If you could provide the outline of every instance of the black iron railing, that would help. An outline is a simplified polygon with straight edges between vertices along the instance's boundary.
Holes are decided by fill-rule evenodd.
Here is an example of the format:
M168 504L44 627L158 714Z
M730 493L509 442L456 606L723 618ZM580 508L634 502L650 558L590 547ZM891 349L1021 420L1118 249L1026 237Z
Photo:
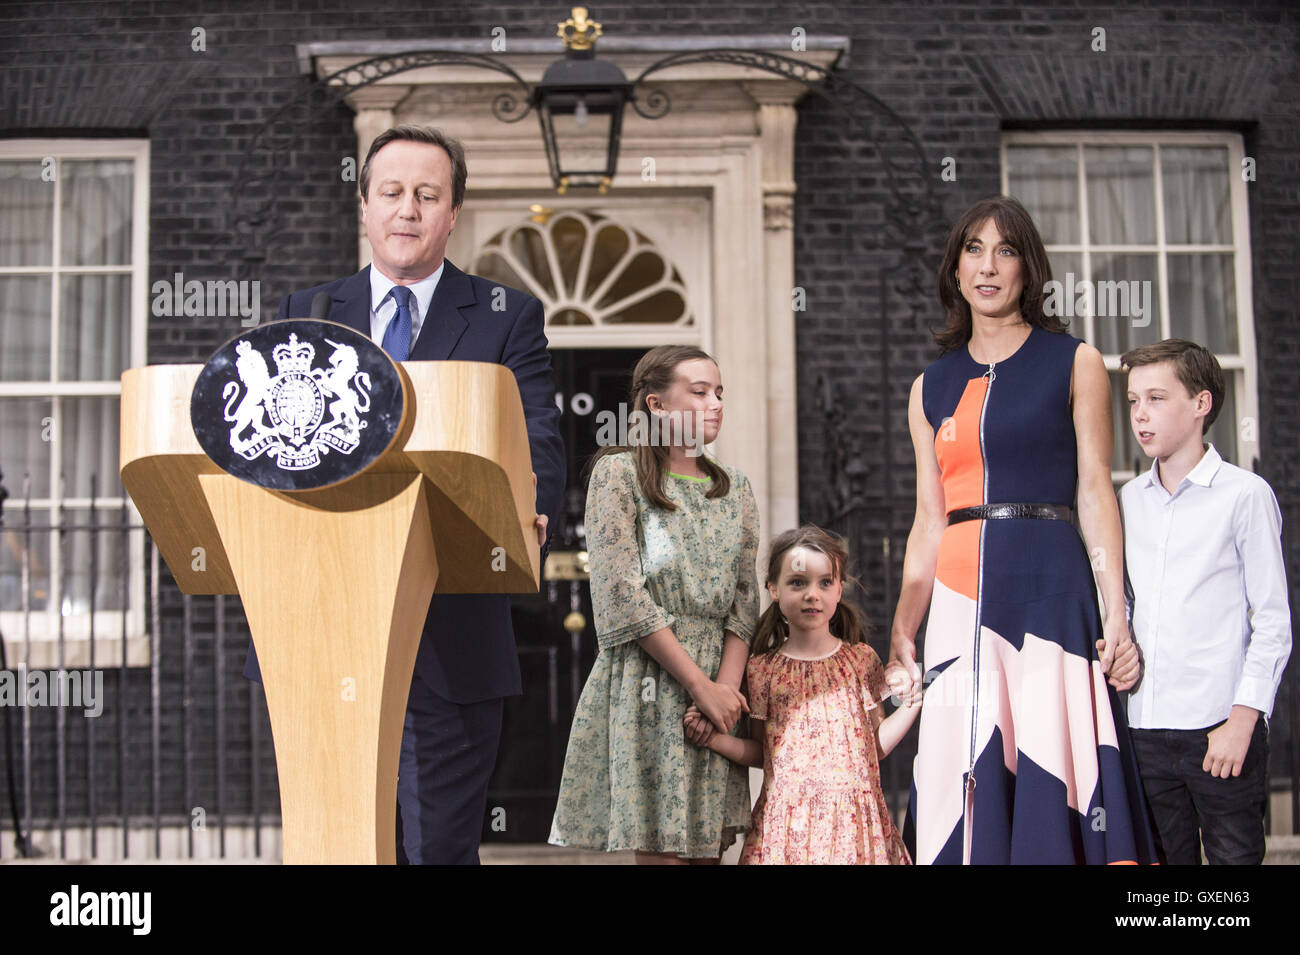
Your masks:
M0 665L0 732L6 757L0 764L0 862L31 854L64 859L219 858L278 858L279 797L265 700L261 687L240 677L249 635L237 597L189 597L180 593L128 505L101 506L93 498L68 521L54 511L46 521L27 500L5 508L0 553L0 613L8 653ZM545 839L575 701L595 653L589 629L572 638L559 623L576 606L591 620L585 582L517 601L516 625L526 693L506 703L506 727L488 802L512 821L502 833L485 820L484 841L539 842ZM1267 823L1271 833L1300 832L1300 785L1295 728L1300 703L1294 673L1287 671L1271 723L1271 793L1290 792L1290 812ZM906 753L885 771L891 807L905 806L910 775ZM81 676L82 697L51 695L61 676ZM867 597L879 620L889 610L884 593ZM37 685L48 691L19 703L13 693ZM74 552L90 555L84 561L47 559ZM897 565L898 553L883 553L880 559ZM89 575L89 584L75 585L76 574ZM869 520L856 535L870 537ZM83 690L100 687L93 702ZM62 579L50 580L50 562ZM52 595L64 595L52 611Z

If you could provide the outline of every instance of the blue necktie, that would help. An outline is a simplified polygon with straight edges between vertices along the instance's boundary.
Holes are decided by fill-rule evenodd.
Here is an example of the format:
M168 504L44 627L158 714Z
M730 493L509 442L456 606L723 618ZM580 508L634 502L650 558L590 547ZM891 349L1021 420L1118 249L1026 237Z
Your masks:
M411 289L395 284L390 293L396 303L396 313L384 333L382 347L394 361L404 361L409 358L412 336Z

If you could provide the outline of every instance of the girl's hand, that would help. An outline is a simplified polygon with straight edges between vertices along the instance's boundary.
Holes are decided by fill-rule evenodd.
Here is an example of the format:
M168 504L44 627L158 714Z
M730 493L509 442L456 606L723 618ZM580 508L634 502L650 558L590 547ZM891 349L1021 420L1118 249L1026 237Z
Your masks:
M923 702L923 691L920 685L916 685L911 692L900 697L903 706L907 708L917 708L921 706Z
M700 746L707 746L716 731L712 724L705 719L696 705L692 704L688 709L684 718L684 729L686 737L690 742Z
M891 660L885 669L885 679L894 696L910 705L919 694L922 687L922 674L915 660L915 644L910 641L897 641L894 647Z
M749 708L745 697L736 689L728 685L707 681L692 696L700 712L720 733L729 734L739 720L742 712L748 712Z

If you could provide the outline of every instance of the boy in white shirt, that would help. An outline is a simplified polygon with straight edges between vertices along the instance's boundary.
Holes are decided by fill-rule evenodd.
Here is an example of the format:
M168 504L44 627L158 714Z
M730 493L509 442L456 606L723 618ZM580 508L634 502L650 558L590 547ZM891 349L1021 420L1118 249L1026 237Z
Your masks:
M1221 369L1211 352L1191 342L1171 339L1129 351L1120 360L1127 369L1131 427L1154 466L1120 489L1130 616L1145 670L1127 701L1131 736L1163 859L1170 864L1200 864L1202 843L1210 864L1259 864L1266 851L1263 824L1267 795L1267 724L1291 645L1290 613L1280 537L1281 514L1271 487L1259 476L1226 462L1202 437L1221 409L1225 388Z

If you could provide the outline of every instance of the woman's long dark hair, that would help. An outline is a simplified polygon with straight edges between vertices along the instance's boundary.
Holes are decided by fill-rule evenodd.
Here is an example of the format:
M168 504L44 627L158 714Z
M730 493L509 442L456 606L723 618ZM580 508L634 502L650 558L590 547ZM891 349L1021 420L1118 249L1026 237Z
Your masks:
M708 353L694 346L669 345L652 348L638 362L634 370L629 391L628 414L639 411L647 415L651 414L647 401L648 395L665 393L675 381L677 366L686 361L702 359L717 363ZM588 463L588 474L600 458L608 454L631 451L635 462L638 480L644 495L653 506L669 511L676 510L676 506L663 491L664 478L668 471L669 447L661 442L650 441L644 444L610 446L600 449ZM713 481L705 497L712 498L726 497L730 489L730 480L725 469L703 453L702 449L698 459L700 468Z
M932 334L943 353L962 347L971 339L972 317L969 304L960 292L956 277L959 259L966 245L977 236L986 221L991 220L1006 243L1016 250L1021 259L1023 285L1019 305L1020 314L1028 324L1062 334L1068 329L1061 317L1045 315L1043 309L1047 283L1051 280L1051 267L1041 236L1030 215L1016 199L1005 196L994 196L977 201L957 220L947 237L943 259L938 274L939 296L946 313L946 328Z
M831 561L835 577L843 583L854 580L846 574L849 557L846 543L842 538L814 525L805 525L782 533L771 542L765 584L778 585L785 555L794 548L802 547L825 555ZM778 651L789 638L789 625L780 611L779 602L773 601L760 617L751 646L751 654L755 656ZM854 644L866 642L868 622L864 611L845 596L840 601L829 623L830 633L847 643Z

